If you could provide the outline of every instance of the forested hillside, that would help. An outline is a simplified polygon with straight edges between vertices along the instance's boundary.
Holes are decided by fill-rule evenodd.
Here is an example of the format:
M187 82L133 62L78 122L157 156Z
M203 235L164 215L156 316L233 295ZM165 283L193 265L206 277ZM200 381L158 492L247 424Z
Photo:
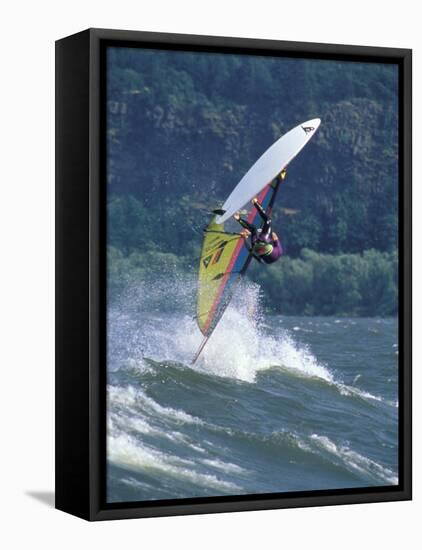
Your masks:
M153 269L157 251L178 269L186 271L195 269L200 251L201 230L208 220L206 211L220 206L243 175L267 147L292 127L310 118L319 117L323 121L315 138L291 164L274 215L274 226L281 237L287 256L270 269L253 269L250 275L264 285L265 300L272 308L284 313L388 315L396 312L397 233L398 79L395 67L388 65L198 53L189 53L113 48L108 52L108 124L108 242L110 254L110 283L112 288L121 288L125 278L116 274L124 268L129 273L134 263L143 269ZM348 297L333 286L338 278L348 281ZM370 286L377 287L377 298L371 300Z

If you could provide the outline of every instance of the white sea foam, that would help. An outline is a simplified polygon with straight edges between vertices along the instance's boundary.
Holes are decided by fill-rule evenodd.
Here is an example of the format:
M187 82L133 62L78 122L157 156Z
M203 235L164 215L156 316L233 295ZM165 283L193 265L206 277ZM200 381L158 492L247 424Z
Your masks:
M145 490L149 490L152 488L149 484L141 482L132 477L128 477L130 478L122 478L121 477L120 482L131 487L135 487L139 489Z
M219 376L228 377L248 382L254 382L258 372L276 366L281 366L291 370L300 375L321 378L327 381L332 381L332 375L324 365L319 364L316 359L304 346L300 347L283 328L277 334L273 334L264 326L259 310L259 288L249 282L242 287L225 313L194 368ZM199 345L201 339L193 323L186 319L176 327L173 351L173 355L184 359L191 358Z
M128 409L125 413L116 413L111 410L108 415L109 431L111 431L115 428L118 428L124 431L132 432L138 434L148 434L167 439L176 443L180 443L184 445L188 445L199 452L204 452L202 448L191 444L188 437L177 431L162 429L153 426L140 416L140 412L133 412L133 416Z
M147 473L151 471L185 480L200 486L216 489L222 492L241 491L240 487L234 483L221 479L216 470L226 474L237 474L246 471L235 464L217 459L195 458L200 454L204 457L205 449L192 442L188 436L167 426L173 424L205 424L201 420L180 410L162 406L145 394L145 392L132 386L122 387L108 386L109 405L107 449L108 461L130 471ZM197 452L187 459L172 453L159 450L142 440L144 435L167 439ZM127 483L133 485L132 481Z
M173 422L187 423L192 424L203 424L202 420L187 413L179 409L175 409L170 407L163 407L153 399L145 394L143 390L134 388L133 386L117 387L119 386L108 386L108 398L113 405L123 405L128 408L135 410L134 407L138 410L140 409L145 412L154 412L161 416L169 419Z
M358 374L354 377L353 384L357 384L355 383L361 378L361 374Z
M372 400L380 402L384 400L379 396L374 395L369 392L360 389L353 386L349 386L341 383L336 383L336 385L340 391L341 395L348 396L356 396L366 400Z
M390 484L394 485L398 484L398 477L391 470L364 456L352 450L345 446L337 445L327 437L316 434L312 434L309 440L315 444L314 449L324 451L338 458L350 471L356 471L374 477L380 481L384 481Z
M193 369L206 373L253 383L259 372L272 367L280 367L297 376L320 379L332 385L344 396L364 399L368 401L385 402L382 398L367 391L358 388L354 385L349 386L336 379L328 367L318 360L304 344L296 342L291 333L279 326L270 328L264 325L260 309L260 289L258 285L244 281L237 290L233 299ZM179 314L175 323L171 323L167 317L149 316L136 331L137 335L135 349L141 350L144 356L159 361L171 361L189 365L202 340L195 319L187 315ZM199 422L182 411L163 408L145 395L138 395L136 399L143 401L144 406L152 408L158 413L180 419L181 422ZM181 302L189 300L188 294L193 292L193 282L175 281L172 289ZM151 305L143 301L157 299L154 293L144 293L138 290L136 295L132 300L130 307L139 309L145 307L148 311ZM132 359L132 366L142 369L148 368L139 354L136 359ZM342 319L335 319L335 323L343 323ZM135 396L128 395L123 399L131 399ZM293 330L301 330L299 326L295 326ZM324 321L322 325L329 325L328 321ZM159 291L159 299L164 298ZM396 404L388 402L392 407Z
M142 388L129 385L124 387L110 385L108 389L109 408L108 423L108 457L111 462L127 470L139 473L153 471L156 476L169 476L223 492L241 491L236 476L246 476L249 472L236 464L218 458L218 444L201 439L201 444L182 432L184 425L201 425L211 430L233 434L232 428L213 425L178 408L162 405L146 394ZM293 376L319 380L330 385L347 398L357 398L378 402L381 398L358 388L344 384L304 345L295 341L294 333L286 331L282 325L268 327L263 323L259 311L259 287L246 282L238 292L207 345L198 363L192 368L205 374L253 383L258 373L270 368L279 367ZM181 312L174 316L162 314L142 316L142 323L134 323L140 318L138 310L133 316L129 331L133 340L127 348L134 355L130 358L120 356L115 364L135 369L152 370L159 380L161 370L144 361L143 356L161 362L183 363L187 368L202 338L197 328L195 320ZM392 484L397 483L397 476L390 470L350 449L344 445L336 444L327 437L314 434L310 436L289 436L290 443L307 452L330 457L330 461L340 463L349 469ZM122 330L126 330L129 320L125 318ZM163 438L169 440L162 449ZM127 475L128 484L133 479ZM182 446L184 453L178 453ZM151 311L147 306L144 311Z
M247 470L235 464L229 462L225 462L218 459L204 459L200 462L215 469L221 470L227 473L243 474L247 472Z
M192 461L188 461L169 453L165 453L149 447L145 445L140 445L134 438L127 434L120 433L108 436L108 459L114 464L131 471L148 473L148 472L164 474L188 481L198 485L216 489L222 491L238 491L242 489L234 483L226 481L213 474L203 473L196 470Z
M383 402L382 398L367 391L343 383L337 380L327 367L318 360L305 345L299 343L283 328L279 328L277 333L273 334L263 329L258 313L259 291L253 286L247 285L244 291L227 310L210 340L207 344L195 368L207 373L253 383L259 372L275 366L279 366L298 376L320 379L332 385L345 397L357 397L365 400ZM176 328L174 353L182 361L192 356L200 342L192 320L186 319ZM181 331L185 338L178 336Z

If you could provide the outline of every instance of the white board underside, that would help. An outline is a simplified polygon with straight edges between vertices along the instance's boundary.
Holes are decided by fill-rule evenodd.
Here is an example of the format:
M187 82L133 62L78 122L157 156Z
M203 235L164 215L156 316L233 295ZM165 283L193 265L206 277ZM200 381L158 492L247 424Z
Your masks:
M227 199L222 208L226 213L216 218L216 223L220 224L223 223L231 217L255 196L285 168L302 149L314 135L320 124L321 120L317 118L305 122L292 129L280 138L271 146L262 155L243 177Z

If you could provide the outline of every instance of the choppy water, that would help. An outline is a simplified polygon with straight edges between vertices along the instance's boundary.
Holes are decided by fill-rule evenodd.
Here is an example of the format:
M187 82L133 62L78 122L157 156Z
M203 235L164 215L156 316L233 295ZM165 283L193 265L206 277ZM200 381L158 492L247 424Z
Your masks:
M217 328L198 364L192 368L189 363L202 338L191 317L193 296L187 292L178 292L176 302L170 300L167 287L138 289L112 302L109 309L108 350L108 468L107 491L109 502L358 487L397 484L398 413L397 402L398 348L396 319L328 318L266 316L259 313L259 289L254 285L245 285ZM173 312L164 313L166 304Z

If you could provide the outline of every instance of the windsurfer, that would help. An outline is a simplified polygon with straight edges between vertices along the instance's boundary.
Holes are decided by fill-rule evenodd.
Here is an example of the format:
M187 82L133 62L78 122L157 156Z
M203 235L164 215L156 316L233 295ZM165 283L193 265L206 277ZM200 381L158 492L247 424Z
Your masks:
M245 243L252 254L259 262L263 262L269 264L278 260L283 253L281 242L276 233L272 231L272 221L256 197L251 201L264 223L262 227L258 228L247 221L241 218L240 214L236 213L234 217L245 230L240 233L245 240ZM247 240L250 235L251 239L250 245Z

